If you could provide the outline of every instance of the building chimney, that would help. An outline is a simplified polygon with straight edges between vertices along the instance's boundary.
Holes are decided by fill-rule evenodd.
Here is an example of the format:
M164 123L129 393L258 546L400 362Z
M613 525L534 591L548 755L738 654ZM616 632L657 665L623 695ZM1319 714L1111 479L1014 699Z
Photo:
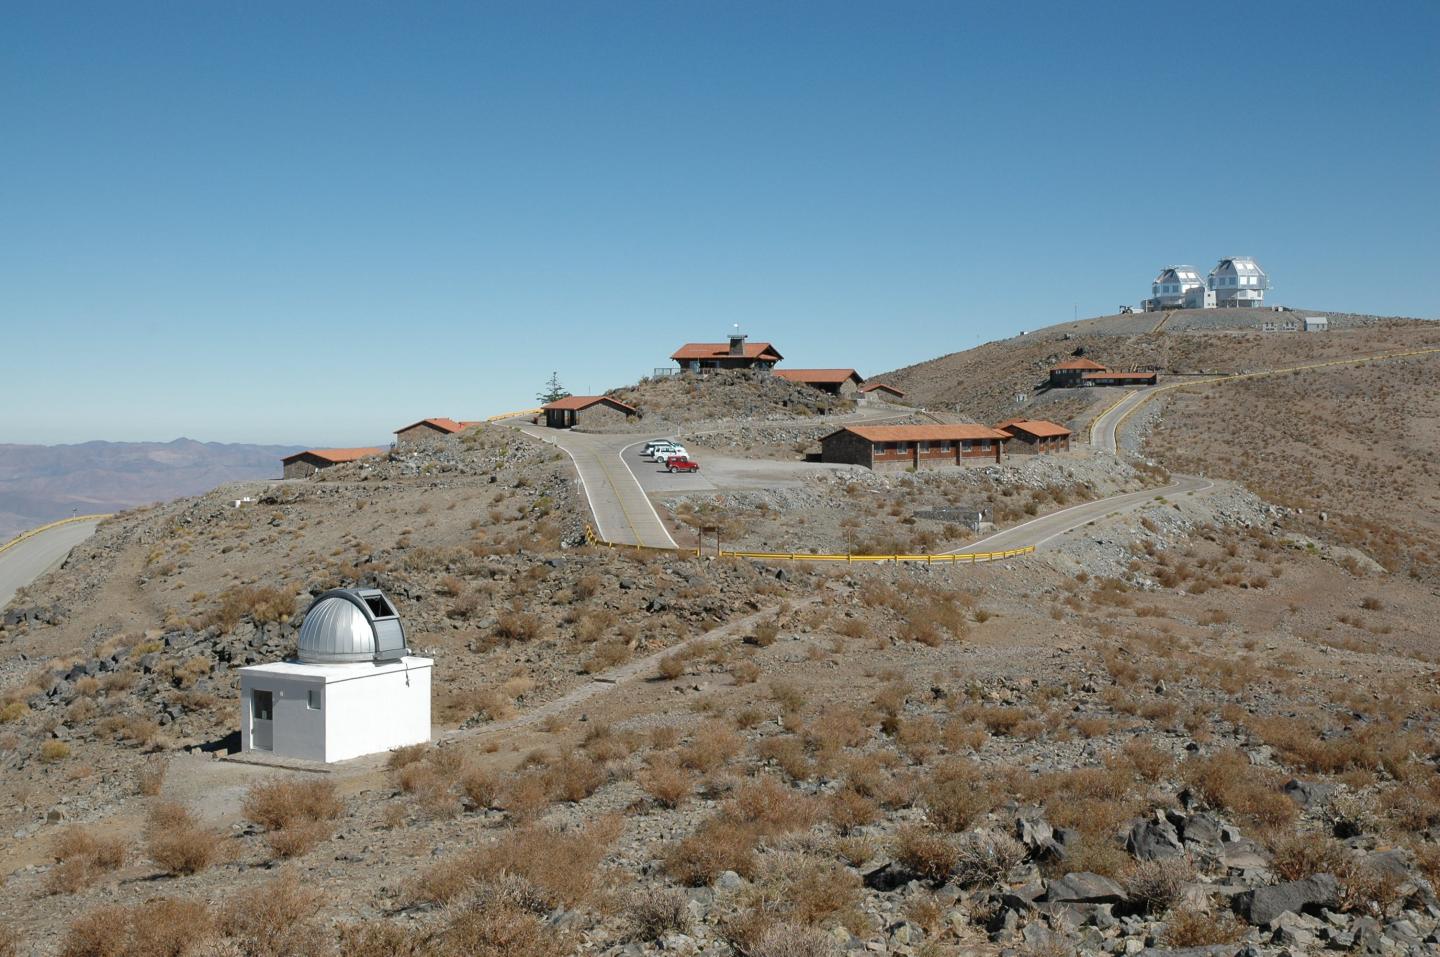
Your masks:
M729 355L733 357L740 357L744 355L744 346L747 336L740 331L737 323L733 328L729 336Z

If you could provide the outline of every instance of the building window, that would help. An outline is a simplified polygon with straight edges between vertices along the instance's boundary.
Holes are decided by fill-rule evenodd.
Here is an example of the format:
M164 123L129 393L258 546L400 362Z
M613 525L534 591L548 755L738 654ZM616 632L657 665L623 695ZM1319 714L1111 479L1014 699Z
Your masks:
M310 689L307 693L307 707L311 710L320 710L322 706L322 692L318 689Z
M273 720L273 696L270 690L252 690L252 720Z

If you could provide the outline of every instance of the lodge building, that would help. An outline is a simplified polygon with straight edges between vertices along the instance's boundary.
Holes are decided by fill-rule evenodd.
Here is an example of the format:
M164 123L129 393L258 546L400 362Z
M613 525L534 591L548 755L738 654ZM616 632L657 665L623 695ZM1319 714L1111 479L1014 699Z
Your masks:
M1005 443L1011 438L1007 433L976 424L938 424L934 425L849 426L821 438L821 460L828 463L860 465L875 470L886 470L952 467L1001 463Z

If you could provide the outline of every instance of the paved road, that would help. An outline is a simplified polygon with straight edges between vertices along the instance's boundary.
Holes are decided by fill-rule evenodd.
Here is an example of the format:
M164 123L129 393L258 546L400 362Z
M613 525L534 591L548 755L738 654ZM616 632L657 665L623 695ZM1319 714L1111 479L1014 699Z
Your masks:
M1148 388L1129 393L1098 417L1091 426L1091 445L1094 449L1114 454L1118 452L1117 435L1117 426L1128 413L1146 400L1152 390Z
M1151 503L1158 497L1172 498L1192 492L1202 493L1214 487L1214 482L1198 477L1178 476L1176 482L1164 487L1117 495L1070 507L1004 530L954 550L958 552L999 551L1030 546L1040 549L1067 532L1104 518L1135 511Z
M0 553L0 610L9 604L17 590L29 584L65 559L73 547L92 535L100 519L57 526L27 539Z
M555 445L567 453L574 462L600 537L611 542L673 549L676 544L622 452L627 444L643 444L645 437L577 432L524 424L516 427L535 437Z

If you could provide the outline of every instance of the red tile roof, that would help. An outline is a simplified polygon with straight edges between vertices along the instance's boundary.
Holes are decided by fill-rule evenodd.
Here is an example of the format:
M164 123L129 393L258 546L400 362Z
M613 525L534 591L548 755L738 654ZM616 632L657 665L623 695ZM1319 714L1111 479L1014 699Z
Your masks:
M400 429L394 430L397 434L422 425L429 426L434 429L451 435L473 425L482 424L475 421L458 422L444 417L429 418L412 423Z
M795 369L775 370L773 373L776 377L806 384L839 384L853 378L858 384L864 381L856 370L848 368L843 369L835 368L833 369Z
M712 360L730 357L729 343L686 343L671 356L671 360ZM769 342L757 342L743 344L743 357L751 359L767 359L778 362L783 358Z
M543 410L567 410L580 411L601 403L606 403L628 414L635 414L637 409L608 396L570 396L542 406Z
M319 449L306 450L293 454L282 459L282 463L287 464L307 456L318 458L336 464L354 461L363 458L385 454L388 450L383 447Z
M1051 369L1053 370L1096 370L1104 371L1106 367L1089 359L1081 357L1082 358L1074 358L1058 364Z
M848 426L824 437L848 431L870 442L972 440L981 439L1008 440L1010 435L978 424L937 424L930 425Z
M1097 372L1086 373L1082 375L1082 379L1105 379L1134 380L1155 378L1157 374L1153 372L1124 372L1106 370Z
M875 382L868 382L861 387L860 392L869 392L879 390L884 390L898 397L902 397L906 394L901 390L887 384Z
M1012 419L997 425L997 429L1004 430L1022 431L1037 437L1060 437L1072 435L1072 431L1058 424L1045 420L1028 420Z

